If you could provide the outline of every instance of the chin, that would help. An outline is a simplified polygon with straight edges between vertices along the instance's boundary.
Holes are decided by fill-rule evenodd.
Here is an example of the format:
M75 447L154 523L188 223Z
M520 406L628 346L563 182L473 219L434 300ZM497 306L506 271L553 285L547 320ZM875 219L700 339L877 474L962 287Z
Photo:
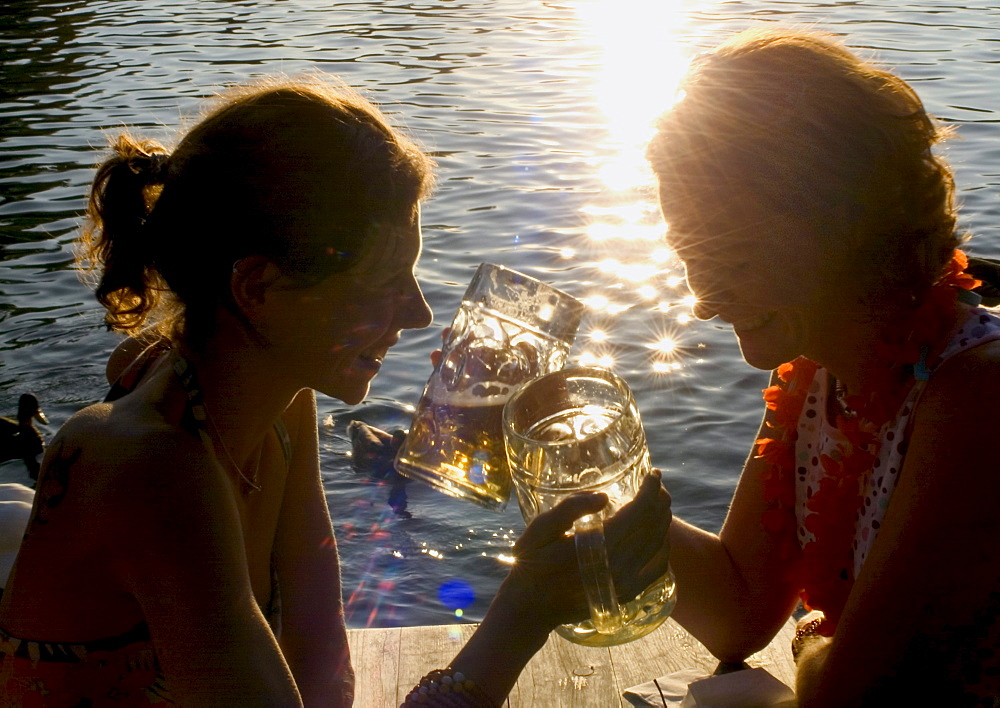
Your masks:
M367 396L369 392L369 386L367 382L351 386L345 386L342 381L335 384L316 388L316 390L325 395L339 400L348 405L354 406L360 404Z
M339 395L335 394L334 396L346 404L353 406L360 404L367 396L369 388L365 387L364 391L345 393Z
M756 351L751 348L742 346L741 342L741 353L745 361L751 366L758 369L766 371L772 371L782 364L794 359L799 355L772 351Z
M779 314L768 327L737 335L742 356L749 365L760 370L770 371L785 363L793 360L802 354L804 339L801 328L796 327L794 321Z

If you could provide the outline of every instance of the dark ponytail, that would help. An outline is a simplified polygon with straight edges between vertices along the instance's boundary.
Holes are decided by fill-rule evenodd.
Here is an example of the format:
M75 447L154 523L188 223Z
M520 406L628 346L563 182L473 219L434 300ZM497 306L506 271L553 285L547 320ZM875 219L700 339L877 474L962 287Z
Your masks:
M179 139L169 157L159 143L122 134L112 142L113 155L97 170L81 240L80 259L95 274L97 299L107 308L106 321L111 329L135 336L164 337L196 348L204 345L215 329L219 312L227 309L255 334L234 301L230 285L235 263L249 255L260 255L275 264L301 288L352 268L367 250L383 242L386 227L412 221L417 205L432 185L432 161L408 138L393 128L374 105L343 84L316 80L268 80L226 92L211 111Z
M168 174L168 154L160 144L152 140L138 140L121 133L112 144L113 155L100 165L93 183L87 210L87 220L82 232L80 259L92 269L100 269L101 273L96 285L96 297L107 310L106 319L109 328L133 334L142 328L148 314L160 305L163 283L152 267L148 236L144 231L146 220Z

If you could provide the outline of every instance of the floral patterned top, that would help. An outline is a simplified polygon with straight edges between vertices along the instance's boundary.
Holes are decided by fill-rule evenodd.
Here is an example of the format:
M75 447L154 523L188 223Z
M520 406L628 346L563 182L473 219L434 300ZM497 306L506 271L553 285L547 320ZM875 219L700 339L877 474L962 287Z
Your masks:
M864 476L862 490L864 501L857 518L853 543L854 577L858 576L876 537L894 491L907 449L910 421L927 381L917 381L898 410L894 419L889 421L881 432L881 444L871 472ZM806 503L826 473L820 461L821 457L845 442L842 434L828 418L828 405L833 386L831 377L825 369L819 368L813 377L797 427L798 436L795 446L795 508L798 543L803 546L814 538L803 523L809 512ZM979 307L968 307L964 320L936 362L935 367L956 354L979 345L1000 339L1000 317L992 311Z

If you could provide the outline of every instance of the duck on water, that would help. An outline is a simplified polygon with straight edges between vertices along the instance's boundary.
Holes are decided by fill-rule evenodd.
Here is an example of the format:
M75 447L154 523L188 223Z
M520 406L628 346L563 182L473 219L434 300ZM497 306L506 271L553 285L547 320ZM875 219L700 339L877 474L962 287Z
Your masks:
M36 420L44 424L49 422L41 410L36 396L30 392L20 396L16 419L0 417L0 463L13 459L23 459L32 480L37 480L39 472L41 456L44 449L44 439L34 424Z

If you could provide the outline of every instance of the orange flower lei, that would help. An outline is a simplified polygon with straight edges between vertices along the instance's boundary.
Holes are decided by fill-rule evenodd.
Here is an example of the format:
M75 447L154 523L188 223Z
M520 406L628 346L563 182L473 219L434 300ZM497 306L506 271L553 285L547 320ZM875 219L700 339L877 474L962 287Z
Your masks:
M803 522L815 539L802 547L794 573L805 608L822 610L826 617L818 630L827 637L833 634L854 581L852 544L856 515L862 505L862 476L871 469L879 453L881 428L894 417L916 378L927 380L926 363L934 345L941 346L955 324L954 305L961 291L977 287L982 283L964 272L968 264L965 254L957 249L940 278L933 284L923 302L884 336L878 349L876 366L882 373L863 395L847 396L842 403L855 414L837 416L836 426L846 441L820 460L826 474L806 504L809 513ZM761 522L766 530L780 535L778 551L783 559L791 559L798 551L795 508L795 445L798 422L808 391L820 365L802 356L777 368L779 383L762 391L767 408L772 411L772 436L756 440L757 456L767 463L762 477L764 499L767 506Z

